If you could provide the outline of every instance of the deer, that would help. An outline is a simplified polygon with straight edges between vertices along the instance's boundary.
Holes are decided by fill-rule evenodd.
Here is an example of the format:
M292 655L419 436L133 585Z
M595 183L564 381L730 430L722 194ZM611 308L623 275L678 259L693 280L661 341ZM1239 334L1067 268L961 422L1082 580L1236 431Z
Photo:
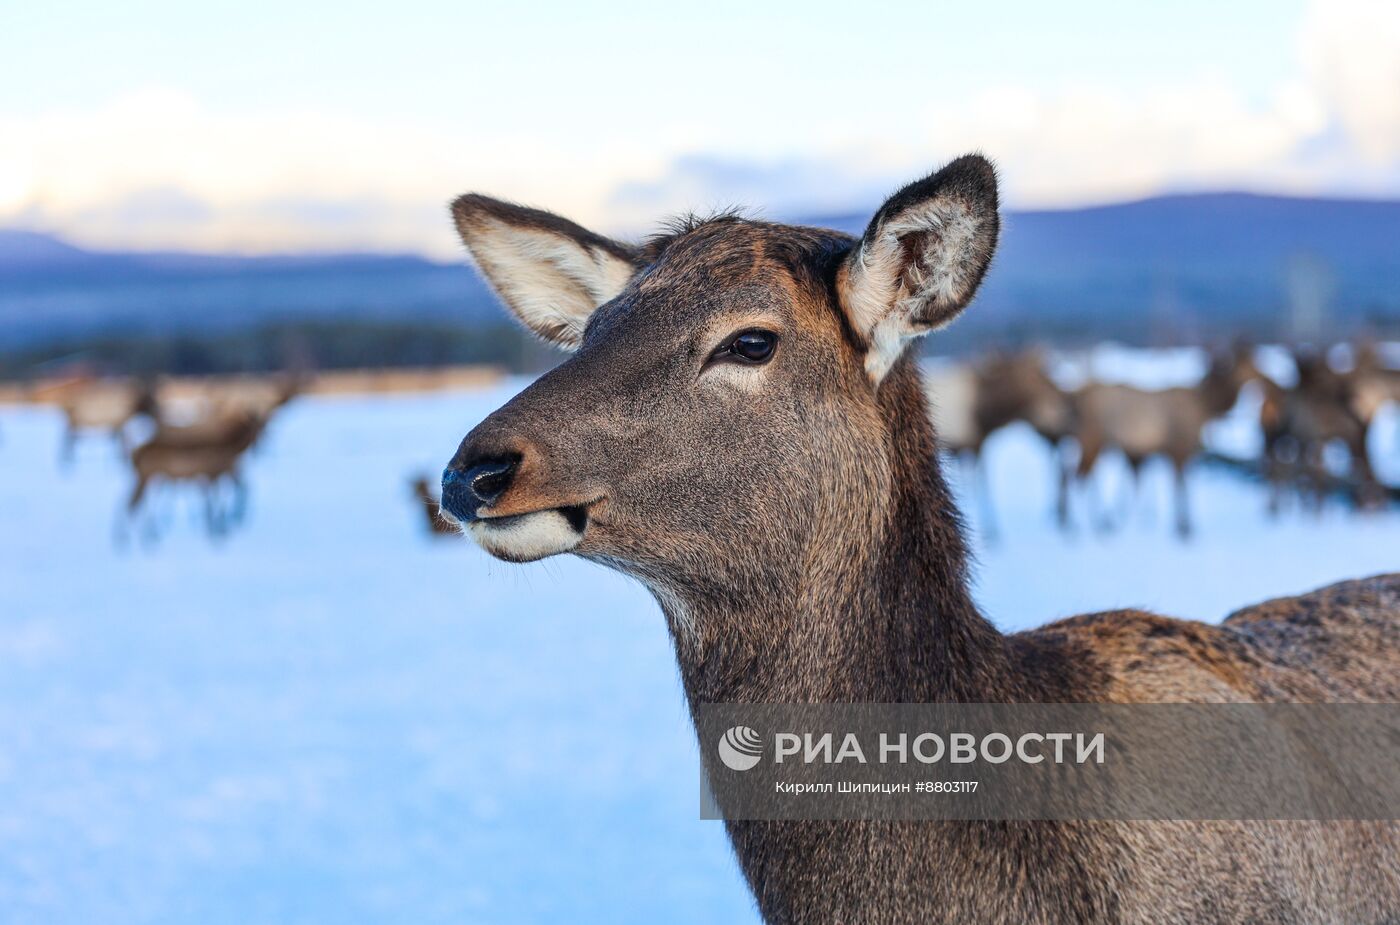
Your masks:
M1352 385L1352 403L1356 412L1368 426L1387 403L1400 408L1400 368L1387 366L1375 342L1367 339L1356 346L1354 367L1351 373ZM1400 448L1398 444L1385 449L1394 452Z
M1143 464L1152 457L1165 457L1174 469L1175 529L1180 538L1189 538L1192 528L1187 489L1187 467L1202 449L1202 432L1206 424L1233 408L1244 385L1260 376L1248 348L1238 344L1228 356L1215 356L1204 376L1195 386L1148 390L1126 385L1089 382L1073 394L1075 433L1079 454L1073 475L1075 483L1087 489L1087 481L1104 449L1117 448L1125 455L1134 484L1138 482ZM1059 507L1064 525L1068 507L1068 478L1062 482ZM1101 529L1108 523L1100 516Z
M958 458L965 471L971 470L973 489L982 503L984 536L990 541L996 541L998 530L981 455L987 438L1000 429L1018 421L1026 422L1051 446L1052 456L1058 456L1060 441L1072 431L1073 410L1069 395L1059 388L1046 371L1044 352L1035 348L1011 353L995 351L972 362L955 363L926 373L925 388L940 446Z
M410 485L412 494L424 516L430 535L437 536L454 536L459 534L459 527L440 513L441 507L439 497L431 490L428 478L420 475L411 480Z
M1380 406L1373 393L1364 390L1372 381L1360 368L1344 375L1332 369L1322 355L1300 350L1293 355L1298 375L1297 386L1288 390L1262 375L1263 399L1260 408L1263 471L1270 486L1269 513L1278 514L1286 484L1295 482L1305 503L1310 502L1315 512L1321 509L1329 480L1323 452L1329 444L1339 443L1346 448L1350 466L1350 493L1356 507L1371 507L1383 502L1384 492L1371 464L1368 443L1371 420Z
M303 374L283 373L278 375L258 377L243 377L211 385L208 390L207 399L212 415L227 415L245 412L268 417L285 406L304 391L307 381Z
M86 431L108 433L125 456L130 450L127 426L135 417L146 416L156 420L158 413L156 394L153 384L147 381L125 380L114 381L90 380L65 389L60 398L60 407L65 417L65 429L60 448L60 461L66 464L72 461L78 440Z
M511 563L572 554L632 576L652 592L668 629L692 719L701 704L1015 702L1391 701L1400 696L1400 575L1373 577L1249 608L1214 626L1127 609L1083 616L1012 635L1000 633L973 601L962 520L944 479L914 349L918 339L952 322L967 307L987 271L999 232L997 178L986 158L968 154L895 192L877 211L861 236L729 216L687 219L641 244L613 240L548 212L472 193L455 200L451 215L476 266L520 323L570 355L465 434L442 476L444 509L487 554ZM1395 823L966 821L726 821L727 835L766 923L1016 923L1373 922L1400 918L1400 828Z
M125 520L127 529L137 519L153 482L195 483L203 494L206 530L211 538L225 534L231 526L241 520L246 510L247 488L239 468L241 459L260 437L269 419L268 415L242 411L215 420L183 426L164 425L147 441L133 451L130 458L135 480L125 506ZM218 489L227 482L234 492L231 507L222 511L218 505Z
M1355 365L1352 374L1355 406L1362 418L1369 423L1382 406L1389 402L1400 406L1400 369L1386 366L1375 343L1367 340L1356 347Z

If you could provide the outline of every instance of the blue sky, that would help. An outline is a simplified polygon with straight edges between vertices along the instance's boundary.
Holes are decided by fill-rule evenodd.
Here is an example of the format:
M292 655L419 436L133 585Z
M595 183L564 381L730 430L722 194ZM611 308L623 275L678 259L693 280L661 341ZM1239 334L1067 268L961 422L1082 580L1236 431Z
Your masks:
M636 230L671 210L742 202L781 216L865 209L899 182L971 147L999 160L1012 206L1060 206L1131 198L1168 190L1232 188L1393 197L1400 191L1400 5L1374 0L1145 4L1113 2L969 4L955 3L469 4L350 4L102 3L81 0L18 6L5 14L0 47L0 224L53 230L90 244L246 250L395 249L447 254L454 248L441 205L459 192L476 189L552 207L608 230Z

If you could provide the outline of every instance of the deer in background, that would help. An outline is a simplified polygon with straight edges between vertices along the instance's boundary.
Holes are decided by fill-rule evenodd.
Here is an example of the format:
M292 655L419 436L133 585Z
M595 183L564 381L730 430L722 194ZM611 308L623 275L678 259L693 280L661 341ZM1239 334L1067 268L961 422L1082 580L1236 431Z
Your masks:
M423 513L430 535L456 535L460 530L455 523L442 516L439 498L431 489L427 478L421 475L414 478L410 484L413 497L417 500L419 508Z
M1245 383L1260 377L1249 348L1237 345L1229 355L1215 356L1203 378L1195 386L1148 390L1126 385L1089 382L1073 394L1075 433L1079 454L1073 480L1084 491L1092 489L1086 482L1104 450L1117 449L1124 454L1135 485L1148 458L1165 457L1173 467L1176 532L1183 538L1190 535L1191 524L1187 487L1187 466L1202 449L1202 433L1206 424L1233 408ZM1059 510L1068 513L1068 479L1062 482ZM1100 515L1100 527L1108 527L1108 522Z
M244 517L247 501L247 488L239 467L242 458L260 437L268 421L268 416L249 411L240 411L211 421L185 426L165 425L131 454L131 462L135 480L125 507L125 531L129 531L149 498L148 489L156 482L191 483L198 487L203 497L206 529L211 538L224 535ZM232 497L227 506L220 506L219 493L225 483L232 489ZM154 539L154 521L147 517L147 537Z
M1354 366L1351 375L1353 386L1353 405L1357 413L1368 426L1384 406L1388 404L1400 409L1400 369L1386 365L1374 341L1366 340L1357 345ZM1391 452L1400 452L1400 442L1385 449Z
M108 435L117 443L124 456L129 450L128 424L140 415L156 419L158 410L154 385L147 380L83 380L64 387L59 398L59 405L65 419L65 428L60 449L60 462L71 463L78 440L86 432L99 432Z
M1353 382L1353 400L1358 414L1369 424L1381 407L1388 403L1400 405L1400 369L1386 366L1375 343L1366 340L1357 346L1354 368L1351 375Z
M1269 512L1275 514L1280 510L1285 488L1292 484L1315 511L1320 510L1330 482L1324 454L1327 445L1340 444L1347 450L1350 468L1350 491L1355 506L1364 507L1379 503L1384 494L1369 459L1368 440L1371 420L1380 406L1373 392L1362 392L1363 374L1360 367L1345 375L1332 369L1321 354L1307 351L1294 351L1298 379L1295 388L1285 389L1263 376L1264 396L1259 415L1263 439L1262 462L1265 476L1270 486Z
M987 439L995 432L1014 422L1025 421L1049 444L1055 456L1062 438L1072 431L1073 411L1069 396L1058 387L1046 372L1044 352L1036 348L1013 353L992 353L973 362L952 364L929 371L925 376L926 393L940 445L960 460L965 471L972 470L971 487L982 501L984 536L994 541L998 533L982 452Z
M213 384L207 391L208 414L211 418L246 413L268 418L305 391L308 381L304 375L293 373L282 373L277 375L257 376L246 376Z
M268 420L305 390L308 380L303 374L281 373L271 375L249 375L206 381L184 397L182 404L185 415L175 413L175 401L162 403L172 407L172 413L161 415L157 422L158 428L174 426L189 435L201 428L218 431L226 421L250 415ZM185 420L192 412L194 420Z
M652 591L668 624L689 704L736 703L1390 701L1400 697L1400 575L1360 581L1239 612L1217 627L1128 610L1085 616L1006 637L987 621L972 599L960 516L945 484L912 343L953 320L969 303L985 272L999 233L996 182L990 163L970 155L897 192L879 209L859 241L832 231L726 218L688 222L640 247L608 239L554 215L473 194L456 201L456 227L486 278L525 327L574 354L467 433L443 475L443 506L489 554L517 563L569 552L632 575ZM729 822L727 834L767 923L1115 923L1375 922L1400 920L1400 825L1393 823L1203 822Z

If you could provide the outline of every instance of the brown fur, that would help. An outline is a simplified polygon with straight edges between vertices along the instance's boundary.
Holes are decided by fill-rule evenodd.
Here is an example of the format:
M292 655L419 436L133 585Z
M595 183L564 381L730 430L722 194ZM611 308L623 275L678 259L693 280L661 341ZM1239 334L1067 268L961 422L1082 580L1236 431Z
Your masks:
M931 308L923 289L943 271L939 237L919 228L920 271L852 267L870 253L842 234L730 218L688 226L648 249L629 285L592 312L577 353L492 415L463 440L449 470L455 480L506 470L477 501L460 495L454 512L485 545L522 524L554 523L541 537L570 537L557 512L567 512L577 554L636 576L655 594L669 625L688 702L1115 702L1381 699L1393 696L1400 651L1400 576L1356 582L1238 614L1219 627L1132 611L1087 616L1004 637L972 602L960 516L943 480L917 365L907 353L887 365L868 362L882 343L863 284L885 287L907 330L969 298L990 254L985 227L959 237L959 259L983 262L947 276ZM768 923L1015 923L1384 922L1400 916L1400 856L1395 825L1338 823L730 822L727 828L760 910ZM969 158L899 193L880 213L897 218L948 195L973 212L996 208L987 164ZM779 335L771 360L756 368L711 363L716 345L745 327ZM505 558L537 558L555 547L497 547ZM469 248L481 246L471 215L458 215ZM509 224L512 206L494 202L491 215Z
M1135 480L1146 460L1160 455L1171 463L1175 479L1176 529L1181 536L1189 535L1191 527L1186 478L1187 466L1201 450L1201 436L1205 424L1233 408L1243 384L1259 376L1247 351L1240 348L1229 358L1217 357L1202 380L1193 387L1146 390L1127 385L1088 383L1074 394L1075 437L1079 447L1079 458L1074 475L1081 486L1088 477L1105 449L1118 449L1124 454ZM1066 484L1061 492L1060 511L1067 511Z

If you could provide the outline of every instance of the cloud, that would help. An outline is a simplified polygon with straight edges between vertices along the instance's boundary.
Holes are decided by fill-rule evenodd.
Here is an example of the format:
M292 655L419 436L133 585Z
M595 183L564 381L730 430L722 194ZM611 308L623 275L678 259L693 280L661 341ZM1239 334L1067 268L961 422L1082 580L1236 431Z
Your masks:
M1141 94L1131 94L1110 88L1086 87L1052 96L1017 87L990 91L961 106L927 112L941 146L951 150L982 149L996 156L1006 181L1008 199L1024 206L1053 206L1136 197L1176 188L1233 186L1259 180L1263 172L1286 161L1300 140L1323 126L1315 107L1276 102L1253 108L1225 83L1206 80Z
M677 159L657 177L620 184L608 199L611 212L633 224L659 214L739 203L757 205L778 218L811 217L868 211L897 187L963 152L982 151L998 162L1007 203L1019 208L1056 207L1137 198L1168 191L1243 189L1392 196L1400 193L1394 154L1364 164L1353 138L1338 129L1320 94L1300 83L1281 87L1264 103L1252 103L1222 81L1205 80L1137 94L1099 87L1081 87L1052 95L1021 87L991 88L966 100L929 102L915 120L929 127L922 138L896 145L762 161L737 156L690 154Z
M1315 3L1305 17L1301 32L1301 57L1307 73L1331 115L1364 162L1371 166L1392 165L1400 158L1400 5L1388 0L1339 0Z
M630 180L616 187L608 198L609 213L626 226L642 227L662 216L689 211L701 213L733 207L760 208L767 217L787 220L839 215L867 209L901 180L898 172L873 169L863 159L838 157L804 158L792 157L763 161L716 155L691 154L677 158L662 175L648 180Z
M186 93L158 88L125 95L97 109L57 111L30 118L0 119L0 223L58 232L88 245L255 252L346 249L421 251L448 257L461 254L447 217L447 202L460 192L476 189L591 214L623 176L621 163L606 145L572 155L576 172L560 172L560 153L529 138L496 137L487 145L467 127L452 132L415 124L386 124L315 112L273 108L250 112L215 112Z
M1301 25L1298 42L1299 70L1262 99L1250 98L1222 78L1202 75L1146 90L1084 85L1049 92L1022 85L991 87L963 99L931 98L910 119L929 128L918 138L861 150L765 162L749 162L733 157L687 155L654 180L619 186L612 203L629 214L644 203L669 211L692 201L761 203L780 215L814 215L867 210L900 184L961 153L980 150L998 161L1006 201L1017 207L1059 207L1136 198L1172 191L1238 189L1319 195L1400 196L1400 5L1387 0L1330 0L1313 4Z
M1017 207L1062 206L1139 197L1164 191L1227 188L1400 197L1400 5L1388 0L1321 0L1309 8L1298 29L1295 71L1265 94L1250 94L1183 58L1180 78L1157 86L990 86L978 92L940 95L942 84L900 88L905 98L867 101L860 81L851 81L851 97L823 100L829 119L802 118L797 126L737 113L732 125L690 117L685 110L637 114L615 100L592 121L539 111L487 120L462 113L455 123L397 122L265 104L255 111L217 109L181 91L161 87L119 96L102 106L0 118L0 224L56 231L90 245L254 251L351 249L412 250L448 257L461 253L445 215L445 201L469 189L542 205L606 231L643 231L665 214L741 204L782 219L867 211L900 184L967 150L983 150L1000 163L1008 203Z

